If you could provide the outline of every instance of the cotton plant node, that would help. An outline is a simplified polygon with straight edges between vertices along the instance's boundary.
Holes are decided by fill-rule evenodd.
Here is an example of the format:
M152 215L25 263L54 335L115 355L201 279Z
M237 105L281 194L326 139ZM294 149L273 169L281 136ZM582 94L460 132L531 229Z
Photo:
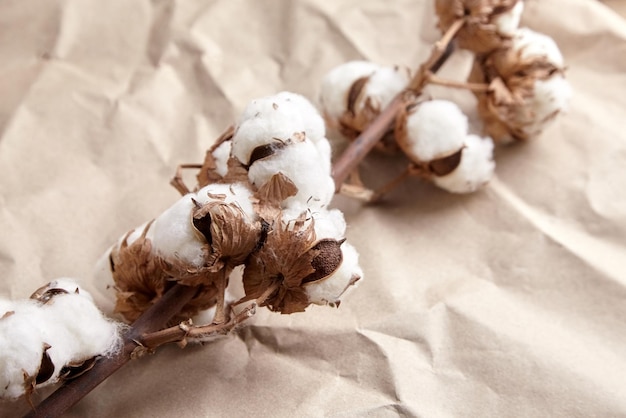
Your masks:
M515 32L511 47L497 50L489 54L476 57L468 81L475 83L482 83L489 86L488 90L475 93L478 99L478 112L484 123L486 132L499 142L506 143L517 141L525 141L536 137L555 119L558 114L567 110L567 105L571 96L571 88L566 79L563 58L557 44L549 37L526 28L520 28Z
M442 32L447 32L450 28L460 25L456 37L458 46L476 53L481 54L505 47L509 44L514 31L518 26L523 10L523 0L435 0L435 10L439 19L438 25Z
M29 399L35 390L75 378L90 369L97 357L105 357L113 354L121 348L121 324L108 319L95 305L90 294L81 287L74 280L62 278L53 281L35 291L29 299L17 300L0 299L0 359L0 400L12 400L25 396Z
M345 221L340 211L327 208L335 192L330 163L330 144L326 138L324 121L315 108L302 96L285 92L251 101L233 128L228 128L207 153L202 165L188 164L180 167L172 183L184 196L153 220L125 234L102 259L98 281L115 292L116 302L114 312L129 322L136 319L174 285L193 287L198 291L170 322L171 328L156 336L147 336L140 341L139 353L154 348L155 344L177 341L184 343L205 341L212 336L226 334L253 314L257 306L285 314L304 311L311 304L338 306L340 298L363 274L358 264L358 254L345 240ZM183 181L181 171L185 168L197 168L197 184L189 188ZM241 280L244 293L236 300L227 293L232 280ZM197 325L187 320L212 309L213 317L211 323Z
M494 144L528 140L537 137L566 108L572 91L565 77L563 58L556 44L550 37L519 26L524 6L523 0L435 0L435 8L442 37L433 47L430 57L421 65L412 77L394 67L385 67L365 61L351 61L331 69L322 80L319 99L328 125L352 142L336 163L334 176L339 192L369 202L375 202L410 177L418 177L452 193L473 193L488 183L495 170L493 156ZM378 189L370 190L361 181L356 166L371 148L387 151L397 149L409 160L406 169ZM422 90L429 85L468 89L477 97L477 114L483 132L470 132L467 116L451 101L425 97ZM443 51L452 44L468 50L474 54L473 69L463 82L436 76L437 69L448 56Z

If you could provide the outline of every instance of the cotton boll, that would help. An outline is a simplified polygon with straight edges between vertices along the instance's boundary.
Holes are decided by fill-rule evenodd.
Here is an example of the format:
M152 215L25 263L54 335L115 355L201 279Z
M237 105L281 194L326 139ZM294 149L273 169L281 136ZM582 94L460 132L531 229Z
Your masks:
M225 183L221 183L217 184L211 184L202 188L197 192L195 197L196 201L202 204L217 200L221 200L210 196L221 195L224 197L223 203L234 204L240 207L245 214L252 220L257 219L257 215L254 209L252 201L253 197L252 192L247 186L242 183L227 184Z
M469 193L475 191L489 181L492 177L495 166L493 159L493 142L490 137L484 138L474 135L467 135L462 153L461 161L454 171L444 176L433 176L432 180L435 185L453 193Z
M289 92L280 92L275 97L277 98L279 105L292 106L300 117L302 125L302 130L310 140L316 143L321 140L325 139L326 133L325 123L319 112L308 99L301 95ZM280 109L284 107L279 107Z
M304 141L292 142L272 155L257 161L249 168L249 181L258 188L268 181L277 173L281 172L293 182L298 189L296 196L290 197L283 202L284 208L298 201L299 202L313 208L320 208L328 205L334 195L335 186L324 165L319 163L317 149L311 141L305 140Z
M343 260L339 268L330 276L322 280L305 285L306 292L311 303L322 305L329 304L337 304L341 296L358 280L363 277L363 272L358 263L359 256L355 248L346 242L341 245Z
M337 209L326 210L322 209L317 211L313 211L311 214L314 220L314 229L318 238L332 238L338 240L342 239L345 235L346 227L346 222L343 213Z
M286 142L302 130L302 125L293 122L293 117L279 112L269 111L265 113L259 113L256 117L246 120L237 126L232 141L233 143L231 153L236 158L244 165L250 164L250 158L252 153L255 148L277 142Z
M51 383L57 380L62 368L69 364L80 364L86 360L97 355L108 355L120 348L121 340L118 324L105 318L101 311L88 298L75 293L56 295L51 301L39 307L47 320L38 324L44 341L51 346L48 352L56 369L49 382Z
M15 399L26 393L25 377L35 378L39 370L44 350L44 342L36 324L45 320L38 309L36 301L14 301L10 302L5 300L0 305L3 309L11 308L6 312L0 312L0 360L0 399Z
M518 28L524 8L524 0L518 0L514 7L508 11L495 16L492 20L492 23L496 25L497 30L498 34L512 36Z
M335 118L341 117L347 108L348 94L353 83L360 78L373 75L380 67L379 65L371 62L363 61L350 61L334 68L323 77L320 92L320 100L325 113L330 117Z
M332 150L330 142L325 137L315 142L319 157L318 161L322 170L330 175L332 168Z
M275 141L286 142L296 134L303 133L314 142L321 140L325 137L325 125L323 120L312 104L302 96L288 92L281 93L252 101L243 112L240 118L232 140L232 148L231 152L241 163L246 165L250 163L250 157L254 149L260 146L269 144Z
M453 102L445 100L432 100L420 104L407 115L406 122L406 138L399 138L399 143L408 155L420 162L426 162L451 155L459 150L463 145L468 129L468 119L458 106Z
M229 160L232 147L232 141L224 141L218 146L213 150L212 154L215 160L216 167L215 170L219 175L223 177L227 174L228 170L228 160Z
M195 207L193 200L199 197L194 194L189 194L184 196L173 205L156 218L152 226L153 234L153 250L159 255L163 257L175 257L195 267L201 267L204 263L204 252L203 247L206 243L205 239L198 234L191 222L191 214Z
M398 67L381 67L374 72L364 87L363 97L367 97L372 105L380 110L389 105L396 95L400 93L408 84L410 80L409 72ZM361 101L361 105L365 105L365 101Z
M545 80L536 80L534 86L534 95L529 99L528 110L522 109L533 116L528 120L528 125L524 127L524 131L530 136L538 135L547 125L553 121L558 113L567 110L572 93L571 86L567 80L561 74L556 74Z
M552 38L544 34L532 30L528 28L521 28L517 30L513 39L513 50L520 52L522 60L531 60L540 57L545 57L547 61L557 67L562 68L564 64L563 57L558 46Z

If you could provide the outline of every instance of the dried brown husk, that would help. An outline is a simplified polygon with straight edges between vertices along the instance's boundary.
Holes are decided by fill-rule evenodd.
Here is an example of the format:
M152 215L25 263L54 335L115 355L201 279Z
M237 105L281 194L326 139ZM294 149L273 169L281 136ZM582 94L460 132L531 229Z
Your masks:
M113 248L109 256L110 267L115 285L117 299L115 308L115 312L120 314L129 322L136 320L144 311L160 298L171 285L168 281L168 276L160 267L156 258L152 253L152 242L145 237L152 223L146 225L140 237L130 244L127 243L132 230L124 237L120 245Z
M475 92L478 102L478 112L484 124L485 133L492 137L496 142L507 142L511 140L525 141L531 138L525 128L533 119L533 113L526 105L533 96L536 81L548 79L558 73L563 73L562 69L549 62L546 57L538 56L527 59L523 59L520 51L514 51L510 49L502 49L483 57L476 57L468 79L469 82L486 84L490 86L487 92Z
M463 147L430 161L422 161L414 154L409 144L407 128L407 119L418 107L423 101L418 99L415 101L407 102L400 109L396 117L395 126L395 138L399 147L411 162L411 174L429 180L434 176L444 176L455 170L461 162Z
M337 122L337 128L342 135L349 140L355 140L376 118L382 111L379 104L373 102L365 93L365 87L371 76L364 76L354 81L347 93L346 100L346 109ZM394 133L393 128L391 126L376 145L374 149L390 154L396 153L398 149L394 139ZM326 117L327 122L330 119Z
M435 9L439 19L438 26L442 32L446 32L456 22L461 19L465 19L465 23L455 36L459 47L481 54L487 53L496 49L509 46L512 37L498 33L496 26L493 22L494 18L503 13L510 11L520 0L435 0Z
M302 214L298 219L285 223L278 217L266 238L265 245L252 255L246 264L243 278L244 290L246 295L245 300L249 300L258 298L274 286L278 287L268 298L261 302L261 306L266 306L272 311L288 314L304 311L310 302L305 289L306 284L326 277L337 269L340 264L336 253L342 241L330 240L316 240L313 221L306 218L306 214Z
M225 132L219 137L205 155L205 159L197 175L197 183L196 191L210 184L219 183L233 183L247 180L247 171L243 165L234 157L229 158L228 163L228 172L223 176L216 172L217 167L215 159L213 154L216 149L225 142L231 141L235 131L234 126L229 126Z

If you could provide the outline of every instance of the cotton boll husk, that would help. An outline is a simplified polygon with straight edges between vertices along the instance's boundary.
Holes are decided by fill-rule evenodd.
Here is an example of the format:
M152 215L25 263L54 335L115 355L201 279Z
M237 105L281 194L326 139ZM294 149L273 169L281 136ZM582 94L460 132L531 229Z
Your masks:
M25 393L25 374L33 378L37 375L41 363L44 347L44 341L37 325L45 319L38 307L38 303L34 300L20 301L9 301L3 300L0 304L1 308L0 313L0 349L0 399L13 399L17 398ZM10 310L14 314L6 315Z
M223 142L213 150L212 154L215 160L216 167L215 170L219 175L223 177L227 174L228 170L228 160L229 160L232 147L232 141L228 140Z
M513 40L512 49L519 52L522 59L527 60L540 57L545 57L549 62L557 67L562 68L564 64L563 56L556 42L550 37L544 34L532 30L528 28L519 28L515 33Z
M259 188L277 173L281 172L295 184L298 190L296 195L287 199L283 202L283 207L287 207L295 202L299 202L313 208L320 208L328 205L334 195L335 186L325 164L320 164L319 155L315 146L311 141L305 140L291 143L270 156L257 161L249 168L249 181Z
M524 1L518 0L514 7L508 11L504 13L500 14L496 16L492 19L492 23L496 25L497 30L499 34L511 36L514 35L519 26L520 21L523 13L524 7Z
M106 251L96 262L92 276L97 292L92 296L98 305L106 315L111 316L114 310L116 297L115 282L113 278L109 256L114 248L119 248L126 234L119 238L117 242ZM138 239L143 233L149 222L145 222L133 230L127 237L127 244L130 245ZM151 225L146 234L146 238L153 241L154 230Z
M495 164L493 160L493 141L488 137L484 138L474 135L468 135L465 141L460 164L450 173L444 176L433 176L432 180L435 185L453 193L469 193L475 191L490 180L493 174L495 168Z
M406 119L406 138L399 138L399 144L408 155L419 162L426 162L451 155L458 151L463 145L468 129L468 118L455 103L445 100L431 100L422 103L409 113Z
M340 65L332 69L322 79L320 91L320 99L324 112L328 117L337 118L341 117L347 108L348 94L353 83L357 80L363 77L367 77L372 75L381 68L378 64L365 61L351 61Z
M359 257L358 253L354 247L345 241L341 246L343 258L341 265L334 273L325 279L305 285L305 289L311 303L322 305L331 303L334 304L338 302L347 289L351 288L357 278L363 278L363 272L358 262Z

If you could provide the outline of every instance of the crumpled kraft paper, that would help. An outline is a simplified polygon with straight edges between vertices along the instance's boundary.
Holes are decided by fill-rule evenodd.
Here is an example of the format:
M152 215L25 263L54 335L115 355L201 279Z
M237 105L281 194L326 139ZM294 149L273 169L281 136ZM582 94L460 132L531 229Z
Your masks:
M359 249L366 277L338 308L312 307L305 313L283 316L261 310L249 325L231 336L203 346L168 347L124 367L67 413L67 417L242 416L301 417L403 416L426 417L577 417L626 415L626 133L626 21L599 2L590 0L527 1L522 24L554 37L562 49L575 93L569 111L534 142L496 149L497 175L483 191L467 196L452 195L412 178L378 205L370 207L340 196L333 205L345 210L349 240ZM177 192L167 184L178 163L201 162L206 150L251 99L288 89L316 100L319 81L330 68L353 58L417 68L437 36L431 2L341 0L255 1L8 0L0 4L0 295L22 299L48 280L64 276L77 277L88 290L96 289L91 277L94 263L120 235L158 214L177 199ZM403 159L372 155L362 165L364 179L374 183L402 169ZM459 51L442 69L442 75L459 78L470 67L469 55ZM430 93L456 98L469 113L474 105L469 94L434 89ZM0 405L0 416L19 416L30 407L25 401Z

